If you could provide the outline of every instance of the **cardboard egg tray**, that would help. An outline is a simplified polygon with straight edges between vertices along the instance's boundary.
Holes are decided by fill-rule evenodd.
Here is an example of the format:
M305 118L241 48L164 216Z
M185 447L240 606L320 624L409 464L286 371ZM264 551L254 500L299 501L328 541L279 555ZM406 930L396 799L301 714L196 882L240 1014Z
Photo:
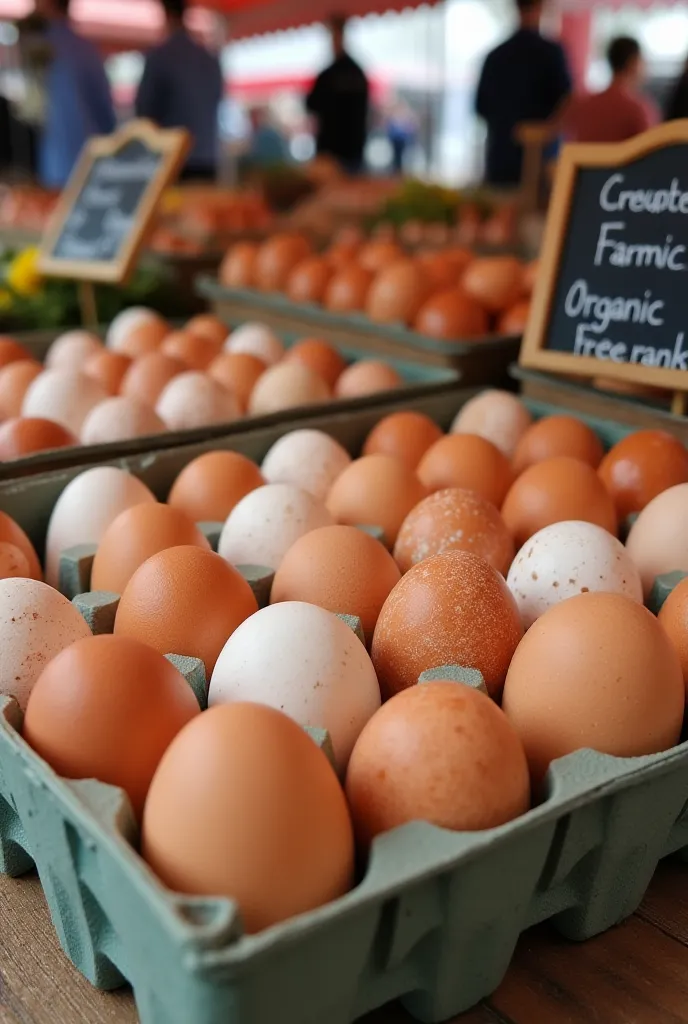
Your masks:
M15 876L37 867L60 941L71 960L94 984L107 989L131 982L143 1024L261 1024L273 1019L288 1024L344 1024L396 997L421 1021L441 1021L471 1006L496 989L506 971L521 931L547 919L566 937L579 941L604 931L636 911L660 858L688 850L688 741L662 754L625 759L582 750L552 765L545 800L519 819L498 828L478 833L455 833L415 822L377 839L366 871L356 888L339 900L253 936L243 935L236 906L228 899L192 898L167 892L136 853L136 826L123 792L91 780L61 780L21 739L21 714L11 697L0 699L0 870ZM78 469L0 484L0 508L14 516L40 546L54 502ZM129 466L163 498L181 466L216 442L134 458ZM337 413L318 422L355 454L372 423L369 410L360 422ZM260 459L275 439L274 428L232 438L228 446ZM456 395L416 400L445 427L458 408ZM89 551L69 552L76 590L88 589ZM600 435L608 445L628 431L613 423L597 422ZM660 603L677 579L659 581L655 598ZM461 670L451 677L478 686L477 673ZM420 681L447 676L457 670L439 666ZM197 664L178 662L191 682ZM93 609L108 604L99 595L89 595ZM555 411L538 405L536 414Z

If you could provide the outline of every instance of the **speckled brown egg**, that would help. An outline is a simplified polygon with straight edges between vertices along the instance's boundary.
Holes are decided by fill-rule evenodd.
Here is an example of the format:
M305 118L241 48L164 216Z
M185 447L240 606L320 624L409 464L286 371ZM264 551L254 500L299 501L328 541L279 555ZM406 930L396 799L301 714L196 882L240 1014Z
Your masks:
M367 438L363 450L363 455L380 454L391 455L401 461L411 469L415 470L427 450L443 436L443 432L429 416L415 411L402 411L385 417L375 426Z
M328 510L335 520L341 524L357 526L362 525L379 527L383 530L385 543L390 547L394 545L400 528L407 515L426 495L427 491L413 471L393 457L384 455L368 455L354 461L341 474L330 489L326 503Z
M586 463L596 470L602 460L604 452L602 444L591 428L581 421L571 416L558 415L545 417L532 425L523 435L517 446L513 459L514 469L517 475L536 463L560 456L574 458Z
M513 472L507 459L495 445L481 437L470 434L457 434L444 437L435 443L426 453L418 466L418 476L430 492L455 487L474 491L495 506L500 508L513 480Z

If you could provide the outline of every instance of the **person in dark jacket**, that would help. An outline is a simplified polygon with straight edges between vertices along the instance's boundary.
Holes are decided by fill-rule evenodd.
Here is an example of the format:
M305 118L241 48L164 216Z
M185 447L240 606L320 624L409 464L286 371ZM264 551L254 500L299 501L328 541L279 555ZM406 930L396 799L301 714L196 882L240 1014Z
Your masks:
M316 141L318 154L325 154L335 158L349 173L358 173L362 168L368 128L369 106L369 84L365 73L347 52L344 43L346 20L342 17L334 17L330 23L334 59L331 65L320 73L306 99L307 109L317 118L317 130Z
M669 95L664 117L667 121L679 119L688 118L688 60L681 75Z
M572 81L565 53L561 45L542 36L539 29L544 4L542 0L517 0L520 24L516 32L487 56L483 67L476 98L476 110L487 126L486 182L498 186L517 185L521 179L523 151L515 137L517 125L526 122L544 122L549 120L571 92Z

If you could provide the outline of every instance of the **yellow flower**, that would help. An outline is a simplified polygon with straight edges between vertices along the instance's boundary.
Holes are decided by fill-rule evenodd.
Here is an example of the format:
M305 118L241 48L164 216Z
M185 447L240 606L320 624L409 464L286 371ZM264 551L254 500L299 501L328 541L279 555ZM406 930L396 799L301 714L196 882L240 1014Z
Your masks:
M25 249L14 258L9 267L7 274L7 285L16 293L23 296L34 296L41 290L42 280L37 268L39 253L39 249L34 247Z

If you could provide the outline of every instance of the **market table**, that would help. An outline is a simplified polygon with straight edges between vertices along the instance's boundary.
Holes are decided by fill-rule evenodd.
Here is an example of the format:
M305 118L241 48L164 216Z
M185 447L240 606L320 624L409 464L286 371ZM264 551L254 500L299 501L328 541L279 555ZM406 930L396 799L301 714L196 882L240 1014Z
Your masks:
M455 1024L682 1024L688 1024L688 867L674 860L661 865L641 909L628 922L583 945L568 943L545 925L531 930L522 937L511 970L501 987L488 1002L455 1019ZM1 876L0 881L0 1024L136 1024L138 1019L131 994L127 990L106 994L95 991L73 968L59 948L36 876L16 880ZM410 1024L410 1017L394 1005L367 1017L364 1024Z

